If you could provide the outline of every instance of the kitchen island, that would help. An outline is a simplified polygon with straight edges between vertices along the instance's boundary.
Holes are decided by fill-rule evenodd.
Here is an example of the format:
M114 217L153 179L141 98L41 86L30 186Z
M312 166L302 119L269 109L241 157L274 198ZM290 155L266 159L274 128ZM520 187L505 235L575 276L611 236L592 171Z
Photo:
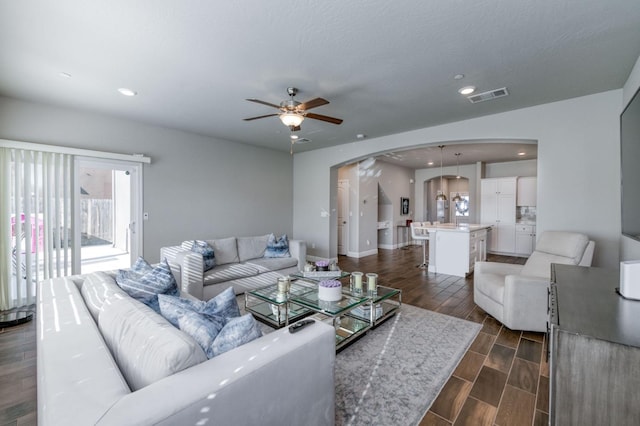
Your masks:
M476 261L486 261L487 232L491 225L469 224L462 224L444 223L416 228L427 231L429 235L429 254L428 271L464 277L473 271Z

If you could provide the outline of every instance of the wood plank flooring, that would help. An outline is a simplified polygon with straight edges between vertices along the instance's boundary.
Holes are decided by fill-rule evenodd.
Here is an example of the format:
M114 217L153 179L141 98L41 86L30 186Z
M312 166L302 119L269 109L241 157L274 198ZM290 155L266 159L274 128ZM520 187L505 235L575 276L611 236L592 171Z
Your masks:
M473 276L462 278L446 275L429 273L416 267L421 261L421 246L411 246L407 250L379 250L379 254L359 259L339 257L339 266L346 271L378 272L380 284L403 289L402 299L404 303L484 324L483 328L419 425L475 425L519 426L548 424L548 402L549 370L544 354L546 341L543 333L520 332L509 330L473 303ZM527 259L490 255L488 261L523 264Z
M8 328L0 329L0 425L17 425L24 426L37 424L36 367L36 324L35 319L28 323Z
M422 420L421 425L486 425L511 426L548 424L548 366L543 355L544 335L540 333L525 333L508 330L473 303L473 277L462 278L439 274L428 273L416 267L421 261L421 246L413 246L406 250L379 250L379 254L359 259L340 257L339 264L342 269L349 271L378 272L380 283L403 289L402 302L484 324L482 330ZM0 330L0 425L36 425L36 346L35 319L27 324ZM491 256L489 260L512 263L523 263L525 259Z

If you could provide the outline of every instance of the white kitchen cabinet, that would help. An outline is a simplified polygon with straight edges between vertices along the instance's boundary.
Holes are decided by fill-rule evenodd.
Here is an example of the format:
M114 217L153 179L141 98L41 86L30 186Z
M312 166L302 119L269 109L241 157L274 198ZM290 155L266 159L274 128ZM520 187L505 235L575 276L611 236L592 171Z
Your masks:
M537 206L537 177L521 177L517 179L517 193L516 206Z
M463 277L474 271L476 261L486 260L486 246L487 232L486 228L480 225L457 226L450 224L428 226L429 234L429 262L428 271Z
M533 225L528 225L518 224L514 227L516 228L515 235L515 253L522 256L528 256L535 250L536 236L536 227Z
M493 226L492 233L488 250L492 252L507 253L515 253L516 196L517 188L517 177L509 177L507 178L490 178L481 180L481 224L488 224Z

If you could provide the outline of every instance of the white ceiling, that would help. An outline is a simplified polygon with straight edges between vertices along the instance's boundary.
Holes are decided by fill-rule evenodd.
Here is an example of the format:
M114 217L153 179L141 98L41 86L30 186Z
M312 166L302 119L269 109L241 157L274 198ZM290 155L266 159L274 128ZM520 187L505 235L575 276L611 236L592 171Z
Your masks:
M399 151L389 152L376 157L376 159L412 169L418 169L435 167L440 168L441 158L443 167L458 165L473 164L479 162L494 163L537 159L537 144L533 141L509 140L491 141L483 140L480 144L473 141L461 141L443 145L442 152L438 145ZM457 158L456 153L460 154Z
M308 119L304 121L299 135L312 141L296 148L297 152L352 142L360 132L370 138L620 88L626 80L640 52L640 6L637 0L480 0L472 1L304 0L184 1L166 0L62 0L0 1L0 95L99 112L243 143L289 151L288 129L275 117L246 122L242 118L272 113L274 109L244 100L252 97L276 104L285 98L288 85L300 88L299 101L322 96L331 102L312 111L344 119L340 126ZM510 96L473 105L456 91L463 85L477 85L478 93L507 86ZM138 91L138 97L126 98L115 91L122 86ZM461 81L452 77L457 74L466 75ZM60 77L59 72L69 73L71 78Z

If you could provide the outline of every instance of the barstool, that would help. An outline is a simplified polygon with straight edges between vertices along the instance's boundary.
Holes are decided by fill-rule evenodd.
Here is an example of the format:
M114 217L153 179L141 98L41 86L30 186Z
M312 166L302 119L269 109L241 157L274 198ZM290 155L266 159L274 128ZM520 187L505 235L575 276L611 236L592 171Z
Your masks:
M421 229L415 229L417 228L429 225L429 222L413 222L410 224L411 230L411 235L414 240L421 241L423 253L423 259L422 263L417 266L424 269L429 267L428 266L426 255L426 243L429 239L429 235L428 231Z

